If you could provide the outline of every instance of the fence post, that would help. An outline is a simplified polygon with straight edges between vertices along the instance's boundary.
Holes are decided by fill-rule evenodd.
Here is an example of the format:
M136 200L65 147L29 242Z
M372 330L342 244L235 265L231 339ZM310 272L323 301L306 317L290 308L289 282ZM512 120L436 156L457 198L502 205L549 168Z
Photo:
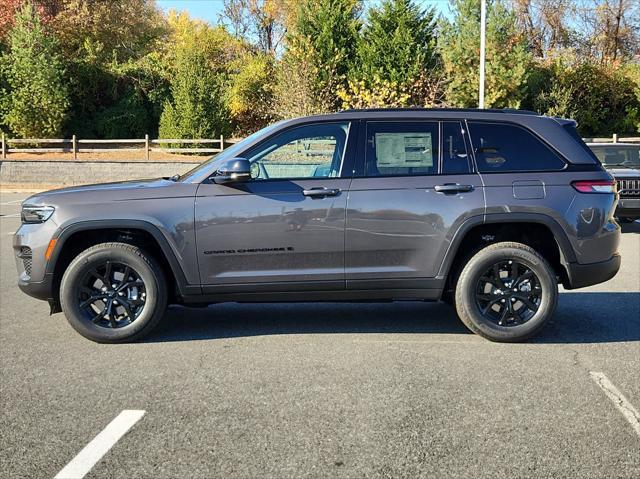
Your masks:
M220 137L220 151L224 150L224 137L222 134Z
M76 136L74 133L72 136L72 143L73 159L76 160L77 160L77 145Z
M614 133L613 136L613 143L617 143L618 141L618 137L617 133Z
M149 161L150 157L149 137L149 135L147 134L145 134L145 157L146 161Z
M2 158L5 159L6 159L6 149L5 136L4 132L2 133L1 144Z

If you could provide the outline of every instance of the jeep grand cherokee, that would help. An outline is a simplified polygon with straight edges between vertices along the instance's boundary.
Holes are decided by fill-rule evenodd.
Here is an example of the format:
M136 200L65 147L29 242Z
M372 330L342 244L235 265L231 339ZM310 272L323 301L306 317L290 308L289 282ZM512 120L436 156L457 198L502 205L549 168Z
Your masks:
M459 317L469 329L494 341L520 341L535 335L553 315L558 297L558 283L571 290L609 280L618 270L620 229L612 216L618 200L614 182L576 133L574 121L509 110L398 110L356 110L280 122L263 129L183 175L168 178L66 188L31 196L22 206L22 225L13 238L21 289L29 295L49 301L52 313L62 310L73 327L84 336L99 343L136 340L149 333L163 316L167 304L207 304L220 302L441 300L454 304Z

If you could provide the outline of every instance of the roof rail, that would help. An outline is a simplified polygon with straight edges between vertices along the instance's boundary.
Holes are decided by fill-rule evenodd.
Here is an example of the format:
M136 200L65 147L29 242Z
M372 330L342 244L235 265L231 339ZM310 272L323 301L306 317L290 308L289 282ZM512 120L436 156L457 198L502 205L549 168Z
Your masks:
M371 112L400 111L423 111L427 112L440 111L467 112L507 113L514 114L539 115L539 113L533 111L508 108L500 109L489 109L467 108L434 108L412 107L403 107L401 108L395 107L389 108L372 108L350 109L341 110L337 113Z

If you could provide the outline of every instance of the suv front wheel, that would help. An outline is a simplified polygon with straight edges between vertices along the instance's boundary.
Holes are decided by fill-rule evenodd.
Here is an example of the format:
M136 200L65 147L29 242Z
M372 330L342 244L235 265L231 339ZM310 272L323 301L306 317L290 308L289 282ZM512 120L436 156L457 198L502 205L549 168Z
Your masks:
M455 305L459 317L470 330L492 341L507 342L515 342L525 340L537 334L554 313L557 304L558 290L555 272L545 259L532 248L524 244L512 242L501 242L485 247L474 255L464 267L457 282L455 293Z
M132 341L141 338L150 332L163 317L167 303L166 283L162 270L154 258L138 247L130 244L113 242L94 245L81 253L70 263L63 276L60 289L61 306L71 326L82 335L91 340L102 343L114 343Z

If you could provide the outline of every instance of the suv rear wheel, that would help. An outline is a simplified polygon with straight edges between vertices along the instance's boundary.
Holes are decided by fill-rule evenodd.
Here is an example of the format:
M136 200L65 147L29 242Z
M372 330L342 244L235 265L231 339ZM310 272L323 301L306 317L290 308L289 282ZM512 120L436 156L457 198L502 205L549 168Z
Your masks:
M71 263L63 275L60 291L61 306L71 326L83 336L94 341L104 343L114 343L132 341L141 338L150 332L163 317L167 303L166 282L161 269L153 257L137 246L123 243L102 243L94 246L80 253Z
M455 297L456 310L463 323L472 331L492 341L515 342L527 339L535 335L553 315L557 304L558 290L555 272L545 259L532 248L524 244L511 242L501 242L489 246L481 250L472 257L462 270L456 286Z

